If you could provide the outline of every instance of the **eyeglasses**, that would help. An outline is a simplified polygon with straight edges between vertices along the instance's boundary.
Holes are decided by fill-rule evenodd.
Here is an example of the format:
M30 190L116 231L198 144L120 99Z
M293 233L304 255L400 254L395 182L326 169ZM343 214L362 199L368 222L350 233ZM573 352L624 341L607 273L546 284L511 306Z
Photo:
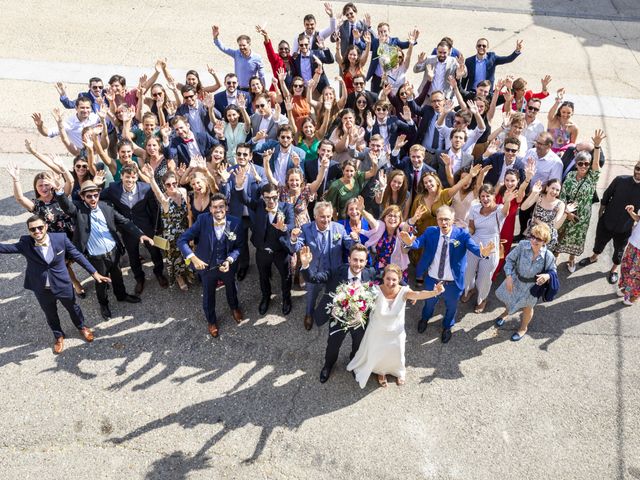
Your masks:
M505 147L504 150L506 153L514 153L518 152L518 149L508 148Z
M236 156L243 157L249 157L250 155L250 153L248 152L238 152L237 151Z
M87 199L91 199L98 198L100 194L98 193L87 193L83 196Z
M256 108L264 108L266 105L266 103L261 103L263 104L256 104Z
M186 100L192 98L196 97L194 96L196 95L185 95L182 97Z
M577 162L576 165L580 167L582 167L589 166L589 162L583 161L579 162Z
M544 240L536 236L532 235L529 238L530 241L535 241L537 242L544 243Z
M273 201L277 201L278 196L277 195L275 196L263 196L264 201L266 202Z
M38 231L44 231L45 227L45 225L36 225L38 226L30 227L27 229L32 233L34 233Z
M530 111L540 112L540 108L535 107L531 106L529 106L526 108Z
M482 44L478 44L477 43L476 48L485 48L485 50L488 46L489 45Z
M159 92L152 93L153 98L154 97L161 96L163 95L163 92L161 91ZM185 98L187 98L186 96Z
M450 223L454 220L450 218L437 218L437 221L443 223Z
M304 84L293 84L293 88L303 88L304 86Z

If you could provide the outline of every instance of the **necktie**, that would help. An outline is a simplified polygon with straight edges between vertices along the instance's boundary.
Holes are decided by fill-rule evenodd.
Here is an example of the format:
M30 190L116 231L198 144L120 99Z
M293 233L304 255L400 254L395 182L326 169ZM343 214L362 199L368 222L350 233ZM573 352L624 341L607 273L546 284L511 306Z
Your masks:
M354 44L354 38L353 34L354 24L352 24L350 23L349 39L348 43L351 45L352 44Z
M414 170L414 177L413 182L412 191L414 195L417 193L420 170Z
M448 237L445 235L443 235L443 244L441 249L441 253L439 261L438 272L438 279L442 279L444 275L448 246Z
M431 148L435 150L439 148L439 143L440 135L435 125L438 119L439 115L437 112L432 119L433 129L433 135L431 144Z

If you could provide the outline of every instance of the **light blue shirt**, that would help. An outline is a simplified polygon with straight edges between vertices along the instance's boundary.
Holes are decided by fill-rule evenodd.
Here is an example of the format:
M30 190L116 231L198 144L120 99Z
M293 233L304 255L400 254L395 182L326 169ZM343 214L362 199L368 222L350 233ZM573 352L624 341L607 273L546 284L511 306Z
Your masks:
M265 80L264 67L261 57L253 52L247 58L242 54L239 49L233 49L225 47L216 37L214 44L224 53L232 57L234 61L234 71L238 78L239 87L245 89L249 89L249 79L253 76L258 76L264 84Z
M312 61L313 59L311 55L307 56L301 56L300 61L301 71L301 75L306 85L312 78L313 74Z
M90 233L87 244L87 250L89 255L94 256L103 255L111 251L116 247L116 243L108 228L107 222L101 209L98 207L91 210L90 219Z
M486 57L480 61L476 56L475 58L475 72L473 88L475 89L477 86L477 84L486 79Z

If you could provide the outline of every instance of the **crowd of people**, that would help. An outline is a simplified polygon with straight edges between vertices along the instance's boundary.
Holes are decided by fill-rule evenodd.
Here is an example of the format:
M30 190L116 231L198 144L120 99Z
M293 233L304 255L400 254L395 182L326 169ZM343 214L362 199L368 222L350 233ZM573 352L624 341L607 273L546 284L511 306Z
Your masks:
M440 298L445 302L440 341L449 343L459 304L474 301L474 313L484 312L494 283L500 282L494 294L506 309L494 322L500 328L508 316L522 310L521 321L511 340L524 338L537 302L552 298L559 287L557 265L562 261L569 273L597 261L609 241L613 240L613 264L607 276L627 306L635 304L640 296L640 161L631 175L616 176L599 199L595 190L604 161L602 130L585 135L573 121L574 107L559 87L546 119L538 119L542 100L550 95L551 76L544 76L537 92L515 73L525 44L520 39L505 57L490 51L488 38L477 39L474 54L466 58L447 36L434 47L418 47L419 29L414 29L404 38L392 36L389 22L375 22L350 2L338 12L325 2L326 22L306 14L301 34L274 45L265 27L255 27L268 61L264 62L249 34L236 37L237 49L224 45L222 27L212 26L212 42L220 53L233 58L234 70L219 78L215 69L206 66L213 82L202 80L197 70L189 70L182 82L174 77L165 58L156 61L153 72L130 90L123 76L89 79L89 89L71 100L63 83L56 83L62 107L53 108L54 125L46 125L42 113L32 113L39 134L60 139L74 160L71 172L60 157L43 155L27 139L25 148L48 168L34 177L32 198L23 193L19 167L8 168L17 202L33 215L26 221L29 232L16 245L0 244L0 253L22 253L28 260L25 287L34 291L55 337L54 352L62 352L64 335L54 303L59 299L86 340L94 340L75 298L87 296L72 267L75 262L94 276L100 312L106 321L112 317L108 284L118 302L140 303L146 280L140 249L144 244L160 288L202 289L204 314L211 337L220 336L220 311L216 312L216 290L223 285L233 320L244 320L237 290L250 272L250 242L260 285L259 316L268 314L272 301L272 270L279 272L282 315L291 313L293 284L306 291L304 329L330 322L328 346L320 381L328 380L346 334L353 336L350 368L363 387L372 371L384 387L387 373L404 383L404 303L424 301L418 332L424 332ZM379 300L370 312L368 328L340 329L327 315L328 295L342 282L378 282ZM593 204L600 201L593 255L582 258ZM126 254L136 284L128 292L121 273L121 257ZM418 87L406 80L409 69L424 74Z

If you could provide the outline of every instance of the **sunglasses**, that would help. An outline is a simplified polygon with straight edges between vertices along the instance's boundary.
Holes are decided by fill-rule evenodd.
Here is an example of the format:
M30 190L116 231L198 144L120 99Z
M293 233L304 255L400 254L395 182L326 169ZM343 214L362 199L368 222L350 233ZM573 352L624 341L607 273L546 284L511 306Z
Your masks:
M293 88L303 88L304 86L304 84L293 84Z
M163 94L163 92L159 91L161 92L157 92L153 93L152 94L153 97L162 96Z
M544 243L544 240L536 236L531 235L529 238L531 242L531 240L534 240L538 242Z
M29 227L28 230L32 233L34 233L38 231L44 231L45 227L45 225L37 225L39 226Z
M176 186L178 185L177 182L166 182L164 185L168 187Z
M353 82L353 85L357 85L358 86L363 85L366 83L364 82L358 81L360 82Z
M478 44L477 43L476 48L486 48L489 46L487 45L482 44Z
M87 193L83 196L87 199L91 199L98 198L100 194L98 193L90 193L92 194Z
M237 85L237 82L226 82L226 85L230 86Z
M535 107L531 106L529 106L526 108L530 111L540 112L540 108Z
M299 44L299 47L307 47L310 45L307 43L303 44Z
M292 140L292 136L280 136L279 138L283 140Z
M256 104L256 108L264 108L266 105L266 103L261 103L263 104Z
M376 107L376 109L374 110L379 111L388 111L388 108L384 107Z
M91 89L94 90L98 90L103 89L103 86L101 85L95 85L91 86Z
M506 148L505 146L504 150L505 152L510 153L514 153L518 152L518 149Z
M246 152L238 152L237 151L236 156L243 157L249 157L250 155L250 153Z
M88 167L88 165L86 164L78 164L73 168L80 169L87 169Z
M192 98L196 97L194 96L196 95L185 95L182 97L186 100Z
M589 166L589 162L581 161L582 162L577 162L576 164L577 166L582 167Z

